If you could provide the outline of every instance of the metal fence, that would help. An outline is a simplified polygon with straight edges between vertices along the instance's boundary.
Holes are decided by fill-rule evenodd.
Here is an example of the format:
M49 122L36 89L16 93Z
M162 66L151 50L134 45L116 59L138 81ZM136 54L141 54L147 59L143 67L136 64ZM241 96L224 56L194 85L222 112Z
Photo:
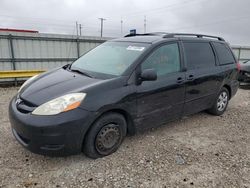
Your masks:
M232 50L233 48L234 53L236 56L239 62L243 62L249 60L250 60L250 47L248 46L236 46L232 45Z
M86 52L109 39L111 38L89 37L80 37L69 35L44 34L36 33L18 33L0 32L0 71L17 70L48 70L60 66L64 65L73 61ZM239 61L244 61L250 59L250 47L242 46L232 46L233 50Z
M0 70L29 70L33 69L46 70L59 66L66 64L73 61L86 52L107 40L109 38L89 37L81 37L66 35L62 35L40 34L39 33L29 34L10 33L0 32Z

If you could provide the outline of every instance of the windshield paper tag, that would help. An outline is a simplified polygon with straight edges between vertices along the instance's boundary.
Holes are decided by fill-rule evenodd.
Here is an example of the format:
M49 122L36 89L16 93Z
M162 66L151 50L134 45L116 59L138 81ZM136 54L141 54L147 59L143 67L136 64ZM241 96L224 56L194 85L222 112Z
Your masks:
M132 46L128 46L127 49L128 50L139 51L143 51L145 47Z

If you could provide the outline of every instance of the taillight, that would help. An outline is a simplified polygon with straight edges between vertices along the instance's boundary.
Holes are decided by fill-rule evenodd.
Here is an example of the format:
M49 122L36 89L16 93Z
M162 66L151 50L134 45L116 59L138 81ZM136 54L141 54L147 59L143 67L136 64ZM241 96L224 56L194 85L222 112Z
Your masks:
M241 67L239 61L237 64L237 69L239 73L241 69Z

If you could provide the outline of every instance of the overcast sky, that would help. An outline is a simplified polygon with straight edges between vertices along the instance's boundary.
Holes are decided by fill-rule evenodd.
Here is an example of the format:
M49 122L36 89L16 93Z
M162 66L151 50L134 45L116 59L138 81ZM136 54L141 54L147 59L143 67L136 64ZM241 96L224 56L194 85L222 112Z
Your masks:
M7 28L30 29L37 30L42 33L51 33L76 34L75 22L82 24L82 34L90 36L100 36L100 20L97 19L101 17L106 19L104 22L104 36L111 37L119 37L128 33L130 29L137 29L138 33L144 33L144 16L146 16L146 32L160 31L171 32L188 32L209 34L222 36L232 44L246 45L250 46L250 0L125 0L46 0L0 0L0 28ZM121 18L123 21L123 28L121 33Z

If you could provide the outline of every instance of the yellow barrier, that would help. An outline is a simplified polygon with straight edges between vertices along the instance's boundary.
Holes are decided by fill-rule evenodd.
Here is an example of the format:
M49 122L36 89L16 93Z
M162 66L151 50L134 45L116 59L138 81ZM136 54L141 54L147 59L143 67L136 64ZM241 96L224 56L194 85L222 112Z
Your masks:
M44 70L12 70L10 71L0 71L0 79L9 78L20 78L31 77L33 76L44 72Z

